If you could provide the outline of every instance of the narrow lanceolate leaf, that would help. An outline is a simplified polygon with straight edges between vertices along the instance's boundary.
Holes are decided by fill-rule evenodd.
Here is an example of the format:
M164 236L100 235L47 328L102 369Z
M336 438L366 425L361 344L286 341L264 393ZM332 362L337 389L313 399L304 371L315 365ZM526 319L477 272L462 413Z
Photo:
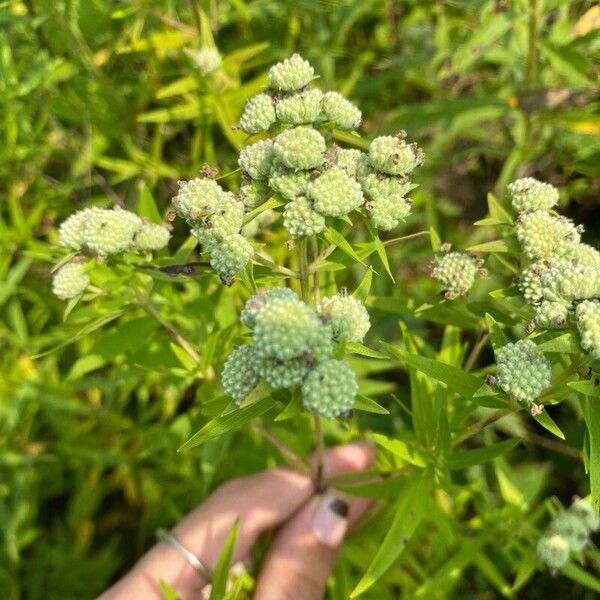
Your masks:
M354 407L353 405L354 410L363 411L378 414L389 414L388 410L369 397L362 395L358 395L355 400Z
M211 582L211 589L210 600L218 600L224 597L226 591L226 587L239 528L239 519L236 520L227 537L216 565Z
M373 586L401 555L427 512L429 496L433 486L433 472L427 469L423 471L415 471L408 476L407 484L396 507L394 519L378 551L363 577L352 592L349 598L357 598Z
M328 227L325 232L325 237L330 243L334 245L338 248L345 254L349 256L354 260L366 266L365 264L354 250L350 244L343 235L336 230L331 227Z
M479 390L483 382L480 378L470 374L457 367L450 365L425 357L414 354L410 354L397 348L390 344L382 342L382 346L391 354L401 360L403 364L410 366L427 375L447 385L449 389L456 391L462 396L466 398L472 398L475 393Z
M372 437L376 443L404 461L419 467L426 467L426 459L420 451L406 442L399 439L393 439L381 434L373 434Z
M594 398L587 397L582 399L581 404L589 435L589 467L592 503L597 515L600 511L600 402Z
M502 329L495 319L488 313L486 313L485 318L488 329L490 336L490 340L495 353L496 352L500 348L507 344L508 340Z
M240 428L248 423L253 419L264 414L275 407L273 399L268 395L251 404L239 407L234 410L228 411L227 410L210 421L179 448L178 451L186 450L202 444L210 440Z
M550 333L535 339L538 349L544 352L551 353L581 353L582 351L579 341L573 333L569 332L560 334Z
M587 588L596 592L600 592L600 579L599 579L590 573L586 571L574 562L569 562L562 570L562 574L574 581Z
M368 231L370 235L372 242L379 257L384 267L392 282L396 282L395 281L393 274L391 270L387 255L384 244L381 241L377 232L368 221L366 223Z
M519 438L510 438L510 439L477 449L454 453L448 460L450 469L461 469L487 462L505 454L515 447L520 442Z
M543 412L538 415L534 415L534 418L541 426L561 439L565 440L565 436L560 428L548 413L545 409Z

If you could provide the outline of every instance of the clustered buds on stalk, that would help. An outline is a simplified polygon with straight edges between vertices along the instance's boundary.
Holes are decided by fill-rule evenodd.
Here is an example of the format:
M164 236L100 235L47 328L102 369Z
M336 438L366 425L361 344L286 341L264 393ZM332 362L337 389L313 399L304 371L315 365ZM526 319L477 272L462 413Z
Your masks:
M591 505L583 499L576 498L568 511L562 511L555 516L543 537L538 541L537 552L539 559L546 564L552 572L556 572L563 568L568 562L571 554L581 552L588 544L591 533L598 530L600 524Z
M243 171L243 181L240 191L245 206L251 210L274 195L283 201L283 223L293 240L325 230L327 218L339 218L364 207L374 227L385 230L393 229L410 214L411 202L405 195L415 187L409 180L410 173L424 161L422 151L413 144L406 144L404 133L376 138L371 143L367 153L354 149L341 148L330 140L332 129L354 130L360 125L362 117L360 110L338 92L325 92L310 86L315 76L313 67L296 53L290 58L274 65L269 72L270 89L248 100L239 123L240 129L250 135L264 132L270 136L242 148L238 162Z
M527 177L515 181L507 186L507 195L518 214L515 226L515 233L524 255L529 262L523 268L516 283L525 300L535 311L534 319L528 326L528 330L539 329L543 330L562 329L568 326L569 322L576 322L580 334L582 347L596 359L600 354L600 340L588 315L594 313L594 307L600 297L600 252L595 248L580 241L583 226L574 224L570 219L556 213L552 208L558 203L558 190L552 185Z
M551 365L532 340L520 340L515 343L508 343L498 351L497 359L496 382L498 386L515 400L526 403L532 407L541 393L551 385Z
M358 388L355 373L345 361L332 358L338 341L361 341L369 328L369 318L365 308L357 299L342 294L331 298L325 298L317 310L300 301L293 290L283 287L273 287L257 291L247 302L241 316L241 322L252 330L252 343L235 348L227 360L222 373L223 390L238 403L242 402L259 381L264 379L273 389L300 387L305 408L329 418L340 416L352 409Z
M469 254L457 252L449 252L450 246L446 244L442 247L443 253L435 257L430 265L431 275L443 285L445 290L445 297L450 300L467 293L474 283L477 277L487 275L487 271L482 268L483 264L483 260L472 256Z
M95 256L99 261L109 256L126 252L146 252L160 250L168 244L171 233L165 226L150 223L131 212L117 207L113 209L104 209L93 207L78 211L65 220L59 227L59 241L60 245L85 255ZM83 292L90 285L90 276L79 255L60 268L55 274L53 280L53 292L61 299L74 298Z

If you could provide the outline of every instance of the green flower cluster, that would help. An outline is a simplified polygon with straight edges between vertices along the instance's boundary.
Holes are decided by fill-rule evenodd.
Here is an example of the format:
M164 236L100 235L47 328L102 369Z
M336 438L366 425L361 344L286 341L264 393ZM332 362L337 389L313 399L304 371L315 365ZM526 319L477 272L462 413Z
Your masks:
M578 330L580 335L582 348L588 352L595 360L600 360L600 300L587 300L578 304L575 312L575 316Z
M497 358L496 383L500 388L515 400L526 403L532 406L541 393L551 385L551 365L532 340L520 340L515 343L508 343L499 350Z
M483 261L465 253L447 251L434 258L430 266L431 276L438 280L444 286L445 292L445 297L450 300L467 293L474 283L477 277L486 275L487 271L482 268Z
M558 191L555 187L532 178L522 178L508 185L507 194L513 206L519 213L515 224L516 235L527 261L518 277L517 284L526 302L534 308L534 319L528 326L529 332L535 328L544 330L563 329L574 320L579 304L600 298L600 253L596 248L581 242L582 226L577 226L569 219L552 211L558 200ZM583 347L594 356L595 349L590 339L589 329L585 329L586 341L583 346L584 330L579 326Z
M103 209L94 207L84 209L73 214L59 226L59 242L62 246L75 250L102 257L127 251L145 251L161 249L167 245L170 238L170 232L165 226L148 223L130 211L117 207L113 209Z
M108 256L128 252L147 252L159 250L167 246L171 235L166 226L150 223L131 212L120 208L108 209L94 207L83 209L71 215L59 226L59 242L61 246L82 254L94 256L103 261ZM79 295L90 285L90 277L81 257L76 257L73 261L66 264L56 271L53 277L53 294L62 299L70 299Z
M395 136L383 136L372 140L367 153L354 149L343 149L330 142L332 128L352 131L360 126L362 116L359 109L338 92L324 92L310 85L315 76L313 67L297 53L274 66L269 70L269 89L256 95L247 102L239 121L239 128L247 134L267 133L270 137L252 143L241 150L238 162L244 174L240 193L246 208L255 208L274 195L286 202L283 208L283 224L293 239L320 233L326 228L326 218L340 218L363 207L375 227L384 230L393 229L410 214L411 202L405 195L415 187L409 180L410 173L423 161L422 151L413 144L406 143L404 131Z
M587 501L577 498L572 504L568 511L562 511L555 516L545 534L538 542L537 551L538 557L554 572L560 570L568 563L571 553L581 552L589 542L590 534L599 529L599 523L592 507Z
M332 358L336 342L342 338L354 340L362 339L368 328L368 315L358 300L344 296L322 301L319 312L302 302L292 290L284 287L274 287L257 291L247 302L241 315L241 322L253 331L252 343L237 347L227 359L222 374L223 390L238 403L242 402L259 381L264 380L274 389L300 387L304 406L328 418L340 416L352 409L358 388L355 373L345 361Z
M180 182L178 193L173 200L175 213L186 221L190 228L192 235L197 238L203 251L209 256L210 264L219 275L224 283L231 284L233 276L243 269L253 254L253 246L240 232L244 223L245 206L236 195L226 191L214 180L207 177L199 177L186 182Z
M64 300L73 298L80 295L87 289L90 284L90 277L86 269L85 265L80 262L69 262L58 269L55 273L52 280L52 291L58 298Z

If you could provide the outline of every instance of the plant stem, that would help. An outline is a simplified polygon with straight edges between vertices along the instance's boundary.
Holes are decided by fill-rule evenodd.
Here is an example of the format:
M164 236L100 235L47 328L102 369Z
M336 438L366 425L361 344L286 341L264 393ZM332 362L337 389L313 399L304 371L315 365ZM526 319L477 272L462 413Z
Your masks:
M510 407L498 410L470 426L460 435L455 438L452 442L452 446L457 446L469 438L475 435L489 425L495 422L503 417L515 412L515 408Z
M485 332L478 341L473 348L470 354L465 363L464 370L468 372L473 368L481 352L487 343L489 337L489 333Z
M322 490L323 484L324 444L321 420L318 413L313 412L314 432L315 436L316 458L315 470L314 474L315 488L318 492ZM310 285L307 254L307 238L305 237L298 241L296 248L297 252L298 269L301 288L301 292L302 300L308 304L309 300Z
M324 463L324 456L325 450L322 427L320 415L314 411L313 416L315 434L316 450L316 460L314 477L316 493L320 493L323 489Z
M298 269L301 288L301 294L302 300L307 304L309 300L309 277L307 257L307 238L303 238L298 241L296 247L297 251Z
M310 468L303 459L281 440L266 428L261 421L257 420L253 424L259 433L281 453L284 458L288 460L291 465L294 466L297 471L307 476L313 476Z
M320 292L319 275L318 271L313 271L313 294L314 302L315 306L318 306L320 302ZM313 262L317 260L319 250L318 249L318 243L316 235L311 236L311 246L313 258Z

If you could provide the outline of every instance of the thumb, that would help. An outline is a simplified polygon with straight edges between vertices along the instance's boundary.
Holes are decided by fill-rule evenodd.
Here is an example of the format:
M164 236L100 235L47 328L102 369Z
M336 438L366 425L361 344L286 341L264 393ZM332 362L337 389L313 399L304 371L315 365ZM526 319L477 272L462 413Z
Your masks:
M328 492L323 495L313 497L280 531L273 542L258 581L254 598L262 600L319 600L323 597L328 579L338 551L347 530L361 518L370 506L370 501L345 495L337 492Z

